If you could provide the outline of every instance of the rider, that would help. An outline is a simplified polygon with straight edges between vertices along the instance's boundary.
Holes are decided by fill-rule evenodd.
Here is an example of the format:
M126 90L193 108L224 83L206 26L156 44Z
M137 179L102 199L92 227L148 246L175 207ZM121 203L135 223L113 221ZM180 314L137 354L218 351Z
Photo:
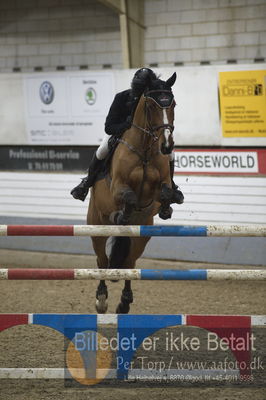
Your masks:
M71 194L74 198L84 201L88 193L90 187L94 184L97 174L102 168L106 157L109 151L108 144L111 135L117 137L121 137L123 133L131 127L133 119L134 112L140 97L143 93L148 79L156 81L157 77L151 69L147 68L142 68L137 70L131 83L131 89L128 89L116 94L106 119L105 124L105 134L102 142L95 153L89 166L88 172L88 176L82 179L81 183L73 189L72 188ZM174 202L181 204L183 203L184 197L182 193L175 184L173 180L174 168L174 155L173 152L170 156L170 172L172 183L172 188L174 191Z

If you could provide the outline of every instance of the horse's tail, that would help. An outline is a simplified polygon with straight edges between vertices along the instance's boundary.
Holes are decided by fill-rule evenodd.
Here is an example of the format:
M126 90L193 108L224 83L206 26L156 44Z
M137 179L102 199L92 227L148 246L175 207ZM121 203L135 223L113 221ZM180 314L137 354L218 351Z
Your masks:
M112 269L118 268L122 268L124 267L124 263L126 259L129 254L131 244L131 240L130 237L122 237L118 236L113 238L110 256L109 257L109 268Z

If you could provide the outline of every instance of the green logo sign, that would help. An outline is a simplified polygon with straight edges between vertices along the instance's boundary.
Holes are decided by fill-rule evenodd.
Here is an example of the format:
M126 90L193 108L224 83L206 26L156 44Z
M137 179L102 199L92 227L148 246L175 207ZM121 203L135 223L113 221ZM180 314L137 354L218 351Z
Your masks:
M86 90L85 99L87 103L87 104L92 105L94 105L96 101L96 91L92 88L91 87Z

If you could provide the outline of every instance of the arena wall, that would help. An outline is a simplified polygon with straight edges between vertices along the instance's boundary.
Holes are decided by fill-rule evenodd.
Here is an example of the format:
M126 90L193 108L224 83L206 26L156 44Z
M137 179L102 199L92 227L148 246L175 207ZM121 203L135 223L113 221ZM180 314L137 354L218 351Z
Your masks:
M119 16L112 10L95 0L44 0L10 1L0 0L0 12L1 36L0 45L0 72L20 71L76 69L83 68L97 69L106 68L122 68L122 61ZM187 65L264 62L266 55L266 5L264 0L144 0L144 7L144 59L145 65L161 67Z
M209 64L224 63L248 63L261 60L266 57L266 5L264 0L155 0L145 0L145 21L147 28L145 36L145 60L147 64L155 63L160 66Z

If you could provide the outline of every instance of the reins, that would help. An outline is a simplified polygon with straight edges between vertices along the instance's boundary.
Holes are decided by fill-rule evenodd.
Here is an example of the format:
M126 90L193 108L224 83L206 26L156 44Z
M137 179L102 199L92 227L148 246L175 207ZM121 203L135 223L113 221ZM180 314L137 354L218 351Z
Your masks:
M131 151L137 154L143 163L146 162L146 158L144 158L142 153L136 148L123 139L119 137L118 142L123 144L127 146Z

